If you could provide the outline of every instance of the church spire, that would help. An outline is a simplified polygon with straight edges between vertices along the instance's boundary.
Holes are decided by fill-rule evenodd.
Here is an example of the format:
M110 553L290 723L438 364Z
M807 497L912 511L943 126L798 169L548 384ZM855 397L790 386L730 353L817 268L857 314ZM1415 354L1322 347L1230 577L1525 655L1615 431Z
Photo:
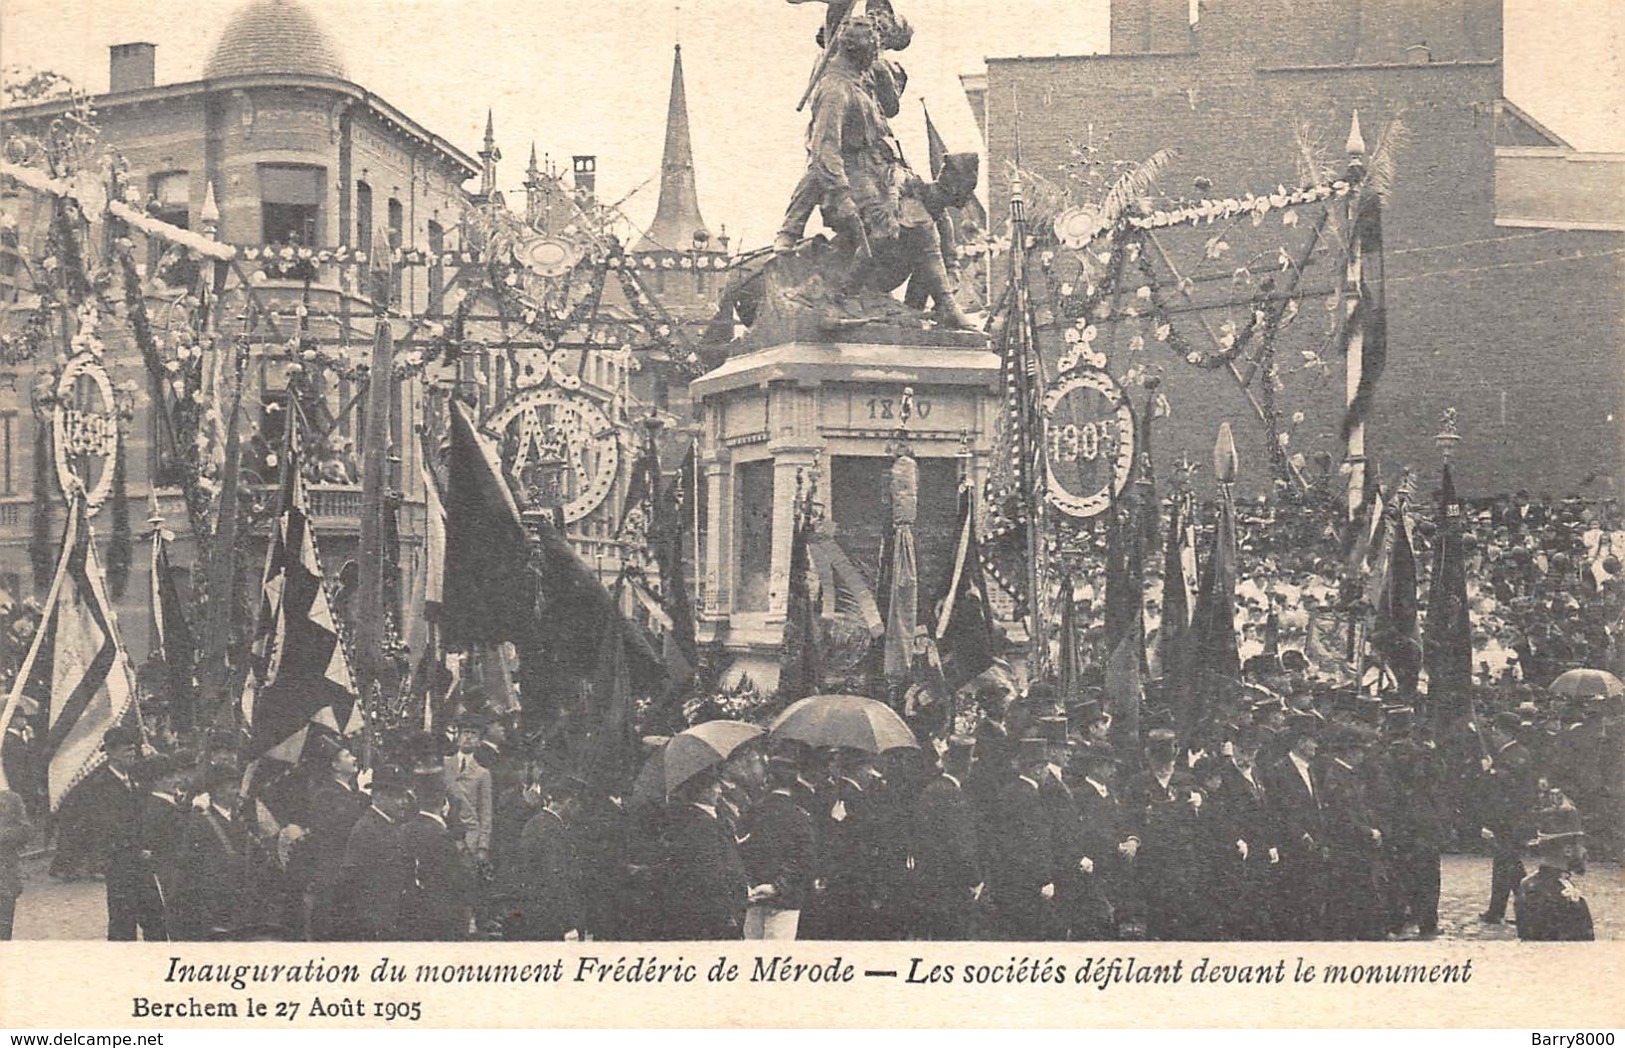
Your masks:
M478 155L482 163L481 197L489 202L495 192L497 179L496 170L497 163L503 158L495 143L493 110L488 109L487 121L482 148Z
M699 211L681 56L681 44L674 47L674 58L657 213L646 234L634 250L641 251L689 251L696 245L695 233L705 233L704 241L709 242L709 235Z

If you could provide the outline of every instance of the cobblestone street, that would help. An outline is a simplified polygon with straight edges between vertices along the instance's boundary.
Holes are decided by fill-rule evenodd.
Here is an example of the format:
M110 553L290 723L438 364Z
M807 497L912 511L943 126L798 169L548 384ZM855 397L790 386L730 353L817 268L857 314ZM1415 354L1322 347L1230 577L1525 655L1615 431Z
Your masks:
M99 939L105 935L105 899L102 881L59 882L46 875L47 859L37 858L27 863L27 887L18 904L15 935L17 939ZM1490 878L1490 860L1482 856L1454 855L1445 857L1442 874L1440 939L1516 940L1516 929L1514 924L1486 925L1477 920L1484 907ZM1577 882L1590 904L1599 939L1625 939L1625 873L1618 864L1594 864Z

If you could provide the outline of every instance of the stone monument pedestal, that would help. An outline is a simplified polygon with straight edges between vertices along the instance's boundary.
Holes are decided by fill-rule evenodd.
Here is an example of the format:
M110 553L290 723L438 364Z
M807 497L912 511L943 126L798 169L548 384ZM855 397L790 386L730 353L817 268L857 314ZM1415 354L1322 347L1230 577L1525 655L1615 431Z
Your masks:
M981 335L943 332L919 345L885 341L785 341L742 352L692 383L689 390L702 420L699 455L704 504L700 549L698 641L721 644L731 656L722 682L729 687L747 674L760 690L775 689L787 602L793 514L798 487L816 479L818 499L841 547L872 589L876 579L880 542L891 525L888 497L889 444L897 438L905 389L912 389L913 409L906 435L921 470L919 540L922 615L944 565L951 562L958 487L964 475L979 487L985 476L998 404L999 360Z

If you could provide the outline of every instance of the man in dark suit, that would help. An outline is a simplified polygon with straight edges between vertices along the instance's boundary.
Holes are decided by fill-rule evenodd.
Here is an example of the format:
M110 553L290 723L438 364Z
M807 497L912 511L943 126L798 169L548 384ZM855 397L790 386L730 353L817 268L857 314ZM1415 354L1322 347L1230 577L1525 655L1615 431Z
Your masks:
M206 769L202 783L207 802L191 810L183 835L176 889L171 911L176 939L199 941L227 938L237 927L257 923L258 915L254 913L249 855L250 833L239 812L239 789L242 773L234 761L216 761Z
M740 938L743 914L748 897L748 877L734 839L718 817L717 807L721 786L714 772L704 771L675 790L675 805L664 827L662 885L659 910L664 926L665 938L676 940L724 940Z
M1272 876L1280 860L1272 834L1269 797L1257 759L1262 740L1256 729L1243 727L1231 739L1231 756L1221 763L1221 784L1216 804L1225 831L1224 842L1233 871L1234 895L1225 907L1224 928L1228 938L1247 940L1269 939L1273 934L1269 902Z
M21 795L9 789L0 788L0 941L8 941L12 938L16 901L23 890L20 853L32 836L32 825L28 818L27 807Z
M573 777L560 776L544 788L542 808L526 823L515 855L516 873L512 882L513 908L504 917L504 935L511 940L542 941L580 941L586 920L584 889L591 887L582 883L577 845L579 841L571 825L580 812L580 797L585 785Z
M1319 717L1300 713L1287 724L1288 753L1265 771L1264 786L1273 826L1270 836L1279 856L1274 924L1277 935L1290 940L1313 940L1323 937L1324 885L1326 830L1319 770L1314 765L1319 751Z
M1146 768L1131 780L1126 791L1130 808L1130 823L1141 844L1135 861L1141 895L1144 900L1147 937L1161 940L1187 939L1195 900L1192 882L1196 819L1202 798L1187 768L1179 767L1180 746L1172 729L1160 727L1147 732Z
M143 938L154 941L166 938L163 909L145 845L142 824L147 791L137 780L142 738L137 729L117 725L107 731L103 744L107 756L104 764L74 788L86 832L91 833L103 856L107 905L107 936L110 941L135 941L138 927Z
M794 790L798 770L793 759L775 755L767 762L768 793L748 809L744 816L744 842L740 849L749 877L749 903L745 915L744 939L796 939L801 912L812 889L815 840L812 816L797 803Z
M924 787L916 803L912 826L910 855L918 893L915 930L916 937L925 940L965 940L971 938L975 902L980 898L984 882L978 838L978 815L964 785L972 772L975 742L969 737L951 737L942 758L942 773Z
M352 935L342 893L344 859L352 830L371 801L355 787L357 761L352 751L335 743L328 759L328 773L313 789L307 817L311 824L307 844L311 869L310 935L313 941L343 941Z
M1051 938L1063 940L1069 936L1069 918L1076 902L1085 892L1087 875L1082 868L1083 844L1076 800L1067 776L1071 760L1066 716L1045 716L1038 719L1038 731L1047 742L1048 760L1038 784L1050 830L1051 852L1054 857L1056 874L1055 900L1048 932Z
M468 938L469 920L474 900L474 874L447 827L446 815L449 809L443 775L434 771L416 776L414 791L418 812L402 821L399 835L402 852L410 870L401 906L398 938L410 941L456 941Z
M1389 745L1389 760L1396 796L1392 849L1398 913L1392 930L1401 931L1407 920L1416 922L1420 936L1428 939L1437 933L1441 877L1441 855L1448 842L1452 813L1447 795L1444 762L1432 740L1423 733L1411 707L1403 707L1390 712L1389 721L1395 725L1395 739Z
M141 824L144 842L143 850L149 857L147 864L156 883L160 904L159 908L166 930L170 919L169 908L178 891L185 835L191 812L186 782L193 768L185 759L157 755L142 764L142 776L152 787L143 801Z
M1385 866L1383 859L1384 838L1368 796L1361 766L1366 757L1368 730L1352 724L1335 724L1328 730L1325 742L1328 760L1322 778L1328 849L1326 931L1330 940L1381 940L1387 926Z
M1116 778L1118 757L1108 740L1092 739L1082 746L1074 760L1082 765L1083 778L1074 791L1077 802L1080 845L1078 890L1068 902L1068 917L1073 941L1102 941L1116 939L1124 928L1144 920L1135 892L1134 863L1140 840L1128 831L1121 799L1113 787Z
M1489 810L1482 836L1493 844L1492 881L1488 906L1479 918L1487 924L1504 921L1507 903L1527 872L1521 860L1526 842L1533 838L1538 797L1538 782L1529 749L1515 738L1522 723L1518 713L1508 711L1496 715L1492 728L1492 739L1497 749L1489 761L1487 790Z
M976 758L970 777L964 784L983 819L983 851L990 851L994 827L998 820L999 798L1005 784L1014 776L1013 763L1016 757L1017 740L1011 738L1006 724L1007 696L1003 689L989 686L977 694L977 702L981 715L974 733Z
M1040 786L1049 758L1049 743L1041 737L1026 737L1017 744L1016 775L1006 782L1000 794L999 813L995 828L997 842L989 861L989 891L1001 938L1011 941L1040 941L1048 936L1056 891L1057 863L1052 848L1052 832Z
M878 800L879 782L873 774L873 756L853 750L843 752L837 757L834 780L826 799L831 800L827 809L817 813L815 822L820 858L819 878L824 886L818 898L817 935L838 941L875 938L874 920L879 910L881 878L882 811Z
M357 941L389 941L397 938L402 900L411 876L410 864L401 844L400 827L410 807L410 787L405 770L391 767L378 770L371 785L371 804L353 825L341 864L342 891L349 908L349 925Z

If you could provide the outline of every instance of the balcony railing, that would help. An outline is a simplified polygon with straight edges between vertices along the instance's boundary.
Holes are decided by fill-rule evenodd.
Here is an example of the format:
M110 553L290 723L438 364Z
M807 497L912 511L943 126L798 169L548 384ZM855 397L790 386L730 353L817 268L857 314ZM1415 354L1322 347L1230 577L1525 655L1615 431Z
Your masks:
M310 484L307 489L310 501L310 511L318 526L347 524L358 527L362 510L362 489L360 485Z

